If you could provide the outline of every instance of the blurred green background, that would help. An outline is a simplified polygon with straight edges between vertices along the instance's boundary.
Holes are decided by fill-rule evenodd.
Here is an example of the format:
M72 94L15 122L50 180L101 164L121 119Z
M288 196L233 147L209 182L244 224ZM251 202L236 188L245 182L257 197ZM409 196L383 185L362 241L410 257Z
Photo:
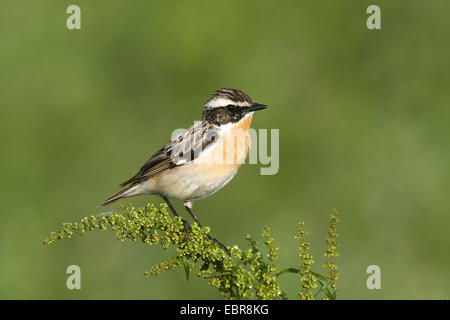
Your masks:
M221 298L219 293L194 276L187 283L183 269L146 280L143 273L171 253L139 243L119 243L111 233L95 233L43 247L41 240L62 223L106 210L96 207L168 140L174 128L185 128L200 118L202 104L217 87L241 88L257 101L268 104L270 108L254 116L253 128L280 129L280 170L276 176L260 176L260 165L244 165L233 181L215 195L196 203L195 210L203 223L212 227L212 234L227 244L246 245L245 236L248 232L259 239L263 225L270 225L278 247L281 268L298 264L295 236L297 221L305 221L316 260L316 271L321 271L329 214L334 207L341 212L339 260L340 274L338 299L412 298L441 299L450 295L449 213L450 25L449 0L417 1L226 1L41 1L27 2L7 0L0 3L0 144L1 148L0 167L0 298L175 299ZM82 7L82 31L66 30L66 8L73 3ZM382 30L371 31L366 28L366 7L371 4L381 5ZM80 265L82 274L82 290L66 290L67 265ZM366 289L366 267L375 264L382 268L381 290ZM294 275L285 275L280 282L293 299L301 284ZM161 201L155 196L129 199L136 206ZM182 211L181 202L175 204Z

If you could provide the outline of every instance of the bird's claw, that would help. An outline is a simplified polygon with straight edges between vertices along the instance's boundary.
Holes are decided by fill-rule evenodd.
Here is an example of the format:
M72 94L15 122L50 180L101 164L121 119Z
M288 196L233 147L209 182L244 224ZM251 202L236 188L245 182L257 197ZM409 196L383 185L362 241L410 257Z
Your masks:
M231 256L231 254L228 248L222 243L215 238L211 237L208 233L207 235L208 239L212 240L212 241L217 243L226 253L229 256Z
M182 242L186 242L188 239L191 232L191 228L188 222L189 221L187 221L183 219L182 221L183 223L185 235L184 236Z

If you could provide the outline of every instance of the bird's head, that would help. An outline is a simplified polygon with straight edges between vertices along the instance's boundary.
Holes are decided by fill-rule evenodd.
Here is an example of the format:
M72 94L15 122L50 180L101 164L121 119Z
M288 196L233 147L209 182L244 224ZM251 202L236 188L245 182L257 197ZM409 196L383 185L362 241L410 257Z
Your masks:
M234 89L223 88L215 91L210 98L205 104L203 108L202 121L206 121L215 125L221 125L238 122L246 116L253 114L254 111L265 109L268 106L253 102L249 96L240 90Z

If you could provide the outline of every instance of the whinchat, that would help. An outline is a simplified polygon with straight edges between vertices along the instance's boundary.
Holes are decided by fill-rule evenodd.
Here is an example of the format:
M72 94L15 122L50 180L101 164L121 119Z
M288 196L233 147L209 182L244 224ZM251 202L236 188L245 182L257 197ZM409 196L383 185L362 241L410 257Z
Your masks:
M176 217L178 215L168 198L183 199L185 208L201 228L202 226L192 210L193 201L207 197L224 187L235 175L247 156L250 143L249 128L255 111L265 109L266 105L253 102L249 96L240 90L223 88L214 92L211 97L204 105L201 120L176 136L157 152L149 158L135 175L120 185L123 189L104 201L101 205L107 205L119 199L145 194L152 194L161 196ZM185 227L190 225L184 219ZM227 251L226 247L219 243Z

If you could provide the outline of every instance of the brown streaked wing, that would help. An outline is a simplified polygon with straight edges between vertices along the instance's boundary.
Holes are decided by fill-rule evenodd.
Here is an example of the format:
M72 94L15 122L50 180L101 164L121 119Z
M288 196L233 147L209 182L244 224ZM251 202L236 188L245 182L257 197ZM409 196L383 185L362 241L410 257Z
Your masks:
M148 160L147 161L134 176L129 179L121 184L120 183L120 188L130 184L137 184L141 182L151 176L176 166L172 161L170 155L162 151L164 149L161 149Z
M205 122L198 122L183 132L173 140L168 143L160 150L147 160L137 173L131 178L119 185L123 187L130 184L135 185L140 183L164 171L184 164L194 160L199 156L200 152L205 150L208 147L218 141L215 137L217 133L217 128ZM175 163L172 158L172 151L178 152L178 150L190 150L190 161Z

